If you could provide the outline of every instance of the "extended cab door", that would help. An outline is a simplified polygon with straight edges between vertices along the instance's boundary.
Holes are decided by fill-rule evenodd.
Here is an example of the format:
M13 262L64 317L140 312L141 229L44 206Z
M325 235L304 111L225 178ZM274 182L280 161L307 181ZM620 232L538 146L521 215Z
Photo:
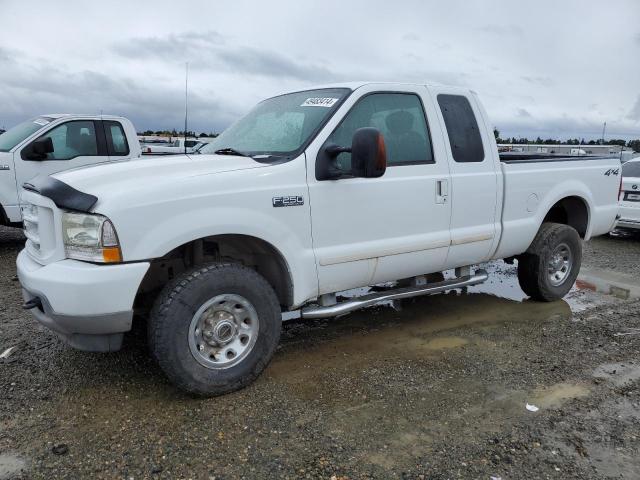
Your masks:
M38 175L48 175L62 171L90 164L95 164L110 161L102 121L98 120L69 120L57 125L38 137L38 139L50 137L55 151L47 154L45 159L39 160L31 159L33 140L16 153L16 173L17 183L20 187L24 182Z
M453 88L441 87L428 87L437 106L438 114L445 135L446 149L449 159L451 178L450 200L451 204L451 245L447 262L447 268L473 264L489 259L500 237L499 212L499 202L502 192L502 186L495 142L490 130L485 123L480 104L471 92Z
M307 150L307 170L312 220L313 243L319 277L319 290L321 294L443 270L450 242L449 170L442 136L430 132L430 125L438 125L435 108L424 86L406 86L390 92L388 86L367 85L354 91ZM354 132L361 127L375 127L383 134L386 145L388 168L381 178L348 178L320 181L316 179L315 168L319 150L327 143L350 147ZM341 153L338 160L342 170L350 170L350 153ZM324 108L318 105L307 108Z

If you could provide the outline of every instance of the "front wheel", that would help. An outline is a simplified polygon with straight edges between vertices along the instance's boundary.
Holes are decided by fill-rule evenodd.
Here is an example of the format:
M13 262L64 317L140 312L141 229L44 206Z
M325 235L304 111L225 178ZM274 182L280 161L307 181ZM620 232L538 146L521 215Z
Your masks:
M156 301L149 322L149 344L153 355L169 379L181 389L193 394L204 396L215 396L243 388L257 378L273 356L279 341L281 325L281 311L275 292L264 278L252 269L236 264L210 264L186 273L167 285Z
M580 270L582 253L581 242L579 235L575 229L567 225L552 223L544 223L541 227L528 250L518 257L518 280L523 291L532 298L536 300L550 302L564 297L569 291L575 282Z

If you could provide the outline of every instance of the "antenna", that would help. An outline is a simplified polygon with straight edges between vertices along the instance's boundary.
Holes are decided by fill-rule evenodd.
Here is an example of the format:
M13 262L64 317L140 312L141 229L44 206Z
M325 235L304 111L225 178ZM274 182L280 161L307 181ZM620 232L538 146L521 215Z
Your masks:
M606 144L605 143L605 138L606 124L606 120L603 125L602 138L602 145Z
M187 154L187 148L186 143L187 139L188 117L188 82L189 64L187 61L185 64L185 111L184 134L184 153Z

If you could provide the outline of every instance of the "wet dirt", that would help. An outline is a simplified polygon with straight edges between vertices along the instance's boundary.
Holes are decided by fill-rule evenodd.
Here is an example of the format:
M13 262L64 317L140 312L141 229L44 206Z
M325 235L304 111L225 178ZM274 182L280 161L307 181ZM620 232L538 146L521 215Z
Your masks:
M616 335L640 329L639 303L578 286L562 302L538 303L527 300L517 286L514 267L498 262L486 266L492 280L476 288L402 302L400 311L386 306L367 309L338 319L285 322L279 351L258 382L239 392L212 399L194 399L175 391L148 357L142 330L129 337L122 352L103 356L70 350L19 309L20 299L13 262L20 241L0 239L0 285L4 307L0 313L0 352L14 345L18 347L9 358L0 361L0 455L21 459L28 471L11 473L18 478L192 478L196 479L275 478L474 478L530 479L547 478L640 478L640 335ZM68 446L68 452L57 456L52 448L60 443ZM525 409L527 402L540 408L535 413Z

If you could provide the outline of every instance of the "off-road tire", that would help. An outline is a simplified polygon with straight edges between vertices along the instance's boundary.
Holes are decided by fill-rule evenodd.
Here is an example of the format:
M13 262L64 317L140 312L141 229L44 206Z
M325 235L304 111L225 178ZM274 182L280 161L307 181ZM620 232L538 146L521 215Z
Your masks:
M525 253L517 257L518 261L518 281L524 293L535 300L549 302L563 298L569 291L574 284L580 269L582 254L581 240L576 230L570 226L554 223L543 223L529 248ZM572 266L570 272L560 285L552 285L548 273L548 266L552 253L557 246L565 243L571 251L572 257Z
M172 281L162 290L153 307L148 324L148 336L151 353L171 382L184 391L197 396L216 396L244 388L255 380L270 361L279 342L281 327L281 309L274 290L266 280L254 270L235 263L214 263L199 267L183 274ZM220 294L233 294L242 296L252 304L259 318L259 327L256 341L248 355L239 363L224 369L211 369L200 364L194 357L189 346L189 326L194 315L205 302Z

